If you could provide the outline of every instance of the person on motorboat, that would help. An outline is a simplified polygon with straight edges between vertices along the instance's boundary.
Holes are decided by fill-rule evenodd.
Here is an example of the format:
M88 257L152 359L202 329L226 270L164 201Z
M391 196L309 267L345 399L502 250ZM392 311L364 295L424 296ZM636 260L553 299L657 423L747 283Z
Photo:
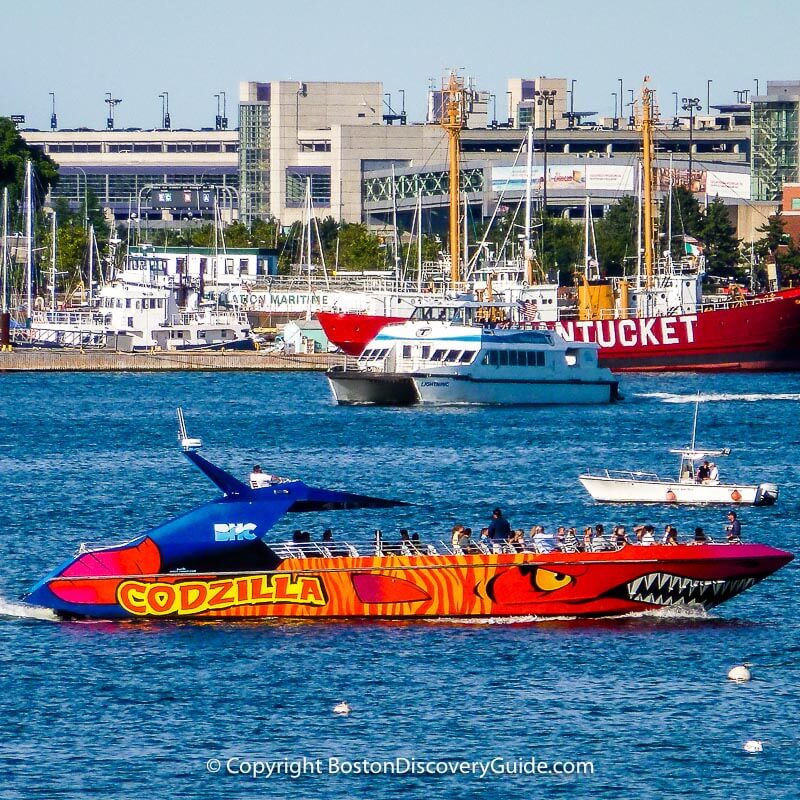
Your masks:
M255 464L251 472L249 478L250 487L253 489L267 488L273 481L273 476L263 472L260 464Z
M592 540L592 551L596 552L603 551L610 549L608 541L606 538L603 524L598 523L595 527L595 533Z
M718 485L720 481L719 474L719 470L715 462L710 462L709 466L710 468L708 480L708 484Z
M700 484L707 482L709 478L710 472L710 466L708 461L706 460L699 467L697 471L696 482Z
M641 544L645 546L655 545L654 526L649 524L644 526L642 539Z
M523 529L516 529L512 534L508 541L509 546L516 552L523 552L525 548L524 533Z
M692 544L697 545L708 544L708 538L705 533L702 527L695 528L694 537Z
M539 553L549 553L554 549L555 545L553 537L547 533L544 526L540 525L536 525L531 530L531 534L534 550Z
M611 543L615 549L619 549L629 543L625 527L617 524L613 530Z
M471 539L472 533L472 529L468 527L463 527L456 544L463 554L471 554L474 550L474 546Z
M497 548L498 550L502 548L502 543L508 539L511 533L511 526L508 520L503 517L502 510L498 507L493 510L492 519L488 527L488 538L492 541L493 549Z
M669 546L675 546L679 544L678 537L678 532L676 528L672 526L668 526L668 530L663 544Z
M738 519L735 511L731 511L727 513L728 523L725 527L726 533L727 533L726 540L729 544L741 544L742 540L741 533L741 523Z
M582 550L585 552L592 552L593 548L593 530L591 526L586 526L583 533Z
M562 549L563 552L574 553L580 551L580 546L577 537L576 530L574 527L570 527L566 532Z

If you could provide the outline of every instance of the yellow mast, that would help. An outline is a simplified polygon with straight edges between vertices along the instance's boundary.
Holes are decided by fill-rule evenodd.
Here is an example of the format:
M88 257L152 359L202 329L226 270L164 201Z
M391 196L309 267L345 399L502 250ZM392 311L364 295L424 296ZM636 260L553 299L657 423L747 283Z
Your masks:
M442 110L441 125L449 136L449 185L450 189L449 234L451 265L451 287L456 288L460 280L459 260L460 252L459 205L460 189L460 134L465 124L465 93L463 79L452 73L442 87Z
M653 114L652 101L653 90L646 87L650 77L645 76L642 92L642 127L643 149L643 220L645 272L645 288L652 289L653 281L653 152L652 129Z

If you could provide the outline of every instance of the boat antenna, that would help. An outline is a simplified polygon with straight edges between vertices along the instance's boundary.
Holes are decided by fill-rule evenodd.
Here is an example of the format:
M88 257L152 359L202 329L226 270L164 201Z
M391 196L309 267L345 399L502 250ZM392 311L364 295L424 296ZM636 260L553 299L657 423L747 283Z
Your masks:
M692 435L691 450L694 451L695 447L696 432L698 412L699 408L700 397L700 393L698 389L695 406L693 426Z
M644 180L643 184L644 230L644 237L645 277L647 289L653 289L653 162L652 151L653 147L652 134L652 123L654 115L653 100L654 91L648 88L649 76L645 76L642 91L642 118L643 166Z

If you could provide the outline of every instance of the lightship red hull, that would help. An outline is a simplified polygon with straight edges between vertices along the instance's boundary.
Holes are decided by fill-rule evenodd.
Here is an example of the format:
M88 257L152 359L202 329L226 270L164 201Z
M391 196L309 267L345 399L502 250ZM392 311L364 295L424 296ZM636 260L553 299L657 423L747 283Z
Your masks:
M657 317L587 321L564 319L548 324L568 340L599 343L600 347L599 361L601 365L619 371L731 371L740 370L763 371L800 371L800 287L756 298L742 305L690 314ZM383 326L403 319L362 314L319 312L318 318L330 341L350 355L359 355Z

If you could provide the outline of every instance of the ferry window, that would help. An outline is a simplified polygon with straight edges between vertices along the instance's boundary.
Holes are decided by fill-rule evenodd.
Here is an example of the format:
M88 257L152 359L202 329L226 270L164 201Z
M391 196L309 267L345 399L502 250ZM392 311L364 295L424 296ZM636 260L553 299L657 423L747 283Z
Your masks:
M403 345L402 350L402 357L405 358L411 358L411 351L412 349L410 345Z
M225 275L233 275L234 260L231 258L225 258Z
M446 355L445 360L444 358L445 363L455 363L459 360L460 351L456 350L449 350Z
M444 349L436 349L431 357L431 361L441 361L445 353Z
M492 351L487 351L483 356L481 363L484 365L489 365L491 362L491 357Z
M130 298L126 298L125 302L125 306L126 308L130 308L132 307L131 300Z
M244 258L239 260L239 275L247 274L248 270L248 260Z
M421 352L421 357L426 360L430 358L431 347L428 345L426 345L422 347Z
M470 363L475 355L476 355L476 351L467 350L462 352L459 359L460 363Z
M490 350L488 353L489 359L489 364L493 366L498 366L499 362L498 351L494 350Z
M509 366L517 366L519 361L522 359L518 359L518 355L522 355L515 351L508 351Z
M536 356L537 354L537 366L544 367L545 365L545 353L542 351L537 351Z
M503 351L498 351L499 361L498 360L499 366L509 366L509 353L505 350L501 350Z
M127 327L132 328L133 328L133 317L128 317L128 323Z

